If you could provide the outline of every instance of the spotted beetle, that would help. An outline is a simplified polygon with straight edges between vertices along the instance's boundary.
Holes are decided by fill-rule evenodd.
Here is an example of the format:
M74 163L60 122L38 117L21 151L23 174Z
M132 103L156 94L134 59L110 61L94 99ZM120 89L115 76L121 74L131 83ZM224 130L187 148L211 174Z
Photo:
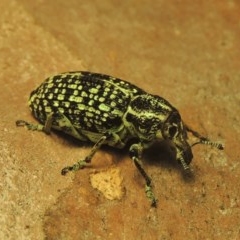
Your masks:
M223 145L209 140L190 128L182 121L178 110L162 97L150 94L136 86L126 81L103 74L80 71L76 72L67 72L48 78L35 90L31 94L28 102L31 110L34 116L41 124L32 124L22 120L16 121L17 126L25 126L30 130L38 130L46 133L50 133L51 128L62 131L84 142L89 141L95 143L89 154L85 158L70 166L63 168L61 172L63 176L70 171L76 171L83 168L90 163L92 158L98 149L103 145L107 145L122 149L130 140L135 139L135 142L130 146L129 151L130 156L139 171L146 181L146 186L145 191L148 198L150 199L152 206L156 206L156 199L152 190L151 179L145 171L141 163L141 154L143 150L148 148L158 141L167 140L172 142L176 152L176 160L180 162L184 170L189 170L189 165L193 157L191 147L196 144L207 144L215 147L219 149L223 149ZM200 140L191 146L190 146L187 140L187 132L190 132Z

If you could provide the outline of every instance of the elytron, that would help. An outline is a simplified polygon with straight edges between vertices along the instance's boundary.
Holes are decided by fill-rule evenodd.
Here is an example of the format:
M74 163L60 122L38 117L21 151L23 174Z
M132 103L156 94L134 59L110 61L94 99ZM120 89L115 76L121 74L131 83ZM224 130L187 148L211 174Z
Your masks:
M70 171L76 171L83 168L91 162L92 158L98 149L103 145L108 145L117 148L123 148L130 140L134 143L130 145L129 152L130 157L146 182L145 193L150 200L152 206L156 206L157 201L152 189L151 179L145 171L141 162L141 155L143 150L147 149L152 145L157 142L165 140L171 141L176 151L176 160L181 163L184 170L189 170L189 165L193 157L191 147L196 144L205 144L213 146L219 149L223 149L222 144L216 143L201 135L187 126L182 120L178 110L162 97L150 94L136 86L126 81L106 75L102 74L80 71L76 72L67 72L48 78L35 90L31 94L28 102L31 110L34 116L41 124L32 124L22 120L16 121L17 126L25 126L30 130L37 130L49 133L52 128L62 131L82 141L89 141L95 144L88 155L83 159L70 166L64 167L61 172L63 176ZM192 133L199 141L191 146L188 142L187 132Z

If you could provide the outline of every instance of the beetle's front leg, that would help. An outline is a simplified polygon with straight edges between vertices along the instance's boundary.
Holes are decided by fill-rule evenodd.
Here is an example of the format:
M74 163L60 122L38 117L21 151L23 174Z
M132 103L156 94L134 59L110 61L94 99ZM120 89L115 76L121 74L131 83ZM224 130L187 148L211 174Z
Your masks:
M157 199L156 199L152 189L151 180L151 179L145 171L142 166L140 158L141 158L141 155L143 148L141 143L137 144L135 144L131 145L129 152L130 156L134 163L137 168L145 180L146 184L145 188L145 192L148 199L149 198L151 202L151 206L156 207Z

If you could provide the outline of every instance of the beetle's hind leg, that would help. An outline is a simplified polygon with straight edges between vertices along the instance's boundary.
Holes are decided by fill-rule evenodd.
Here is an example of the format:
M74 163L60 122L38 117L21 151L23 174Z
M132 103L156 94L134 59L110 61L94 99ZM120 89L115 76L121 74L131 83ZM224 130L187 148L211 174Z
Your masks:
M199 144L203 144L208 145L215 147L220 150L223 150L224 148L222 144L220 143L214 142L209 139L208 138L203 136L197 132L195 131L185 124L184 125L187 131L192 133L195 137L199 139L199 141L193 144L192 143L192 148L195 145Z
M49 134L52 126L53 118L53 113L52 113L50 114L49 114L44 125L42 124L35 124L29 123L23 120L17 120L16 122L16 126L26 126L28 130L37 131L42 131L48 134Z
M81 132L76 130L76 129L72 124L71 122L64 114L60 113L49 113L47 117L45 123L46 124L35 124L29 123L23 120L17 120L16 123L17 126L23 126L27 127L28 130L37 131L41 131L47 134L50 134L52 128L59 130L76 138L82 141L86 141L88 140Z

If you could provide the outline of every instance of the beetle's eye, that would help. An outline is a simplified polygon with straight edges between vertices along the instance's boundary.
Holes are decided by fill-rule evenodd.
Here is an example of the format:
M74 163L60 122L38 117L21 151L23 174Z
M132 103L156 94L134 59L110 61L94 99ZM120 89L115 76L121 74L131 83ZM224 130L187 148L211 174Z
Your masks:
M172 138L176 135L177 131L177 127L175 126L171 126L171 128L170 126L168 130L170 138Z

